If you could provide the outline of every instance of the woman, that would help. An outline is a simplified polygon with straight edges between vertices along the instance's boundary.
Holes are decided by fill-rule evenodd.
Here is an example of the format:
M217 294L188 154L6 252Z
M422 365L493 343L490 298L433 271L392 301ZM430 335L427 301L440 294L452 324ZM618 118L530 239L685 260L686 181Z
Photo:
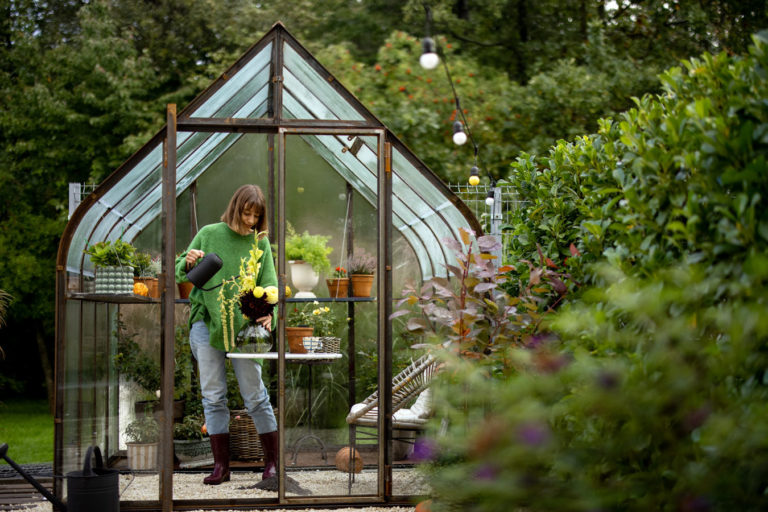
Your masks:
M230 480L229 461L229 426L230 416L227 404L226 359L220 310L219 289L216 284L239 274L241 258L248 258L254 239L254 232L267 233L267 216L265 200L261 189L255 185L244 185L235 192L220 222L203 227L194 238L186 251L176 259L176 281L187 281L186 273L208 252L217 253L223 262L221 269L209 280L207 289L194 288L190 296L190 343L193 354L198 363L203 407L215 463L213 473L204 479L205 484L216 485ZM265 456L263 479L275 476L278 450L277 424L261 374L261 366L248 359L233 359L232 364L246 408L258 432ZM269 242L265 235L258 240L258 246L263 252L256 285L265 287L278 285ZM274 313L256 320L270 331L275 323ZM245 324L241 315L235 315L234 333Z

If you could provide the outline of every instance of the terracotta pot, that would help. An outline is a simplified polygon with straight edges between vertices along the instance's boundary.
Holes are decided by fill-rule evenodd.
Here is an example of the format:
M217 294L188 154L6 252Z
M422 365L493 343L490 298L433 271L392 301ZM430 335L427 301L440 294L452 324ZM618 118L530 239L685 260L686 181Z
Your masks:
M188 299L191 292L194 287L193 283L189 282L181 282L177 284L179 292L179 299Z
M373 284L374 274L350 274L351 294L352 297L370 297Z
M286 327L286 337L289 347L289 351L292 353L305 353L307 352L303 345L303 338L305 337L312 336L313 331L313 327Z
M348 297L349 282L349 278L333 278L329 279L325 279L327 284L331 298L344 298Z
M134 283L143 283L148 289L148 296L152 298L160 298L160 294L158 282L158 278L144 277L134 277Z

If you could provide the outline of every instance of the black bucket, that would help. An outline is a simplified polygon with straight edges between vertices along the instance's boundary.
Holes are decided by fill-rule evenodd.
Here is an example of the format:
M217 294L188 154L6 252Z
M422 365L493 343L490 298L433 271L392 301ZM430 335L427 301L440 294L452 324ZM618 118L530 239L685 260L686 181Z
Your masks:
M75 471L67 473L67 512L119 512L119 471L114 469L107 469L104 465L101 452L98 446L90 446L87 451L82 471ZM95 453L96 465L92 468L91 459Z
M187 272L187 277L197 288L205 290L212 290L218 286L209 289L205 289L204 286L221 268L223 263L220 257L215 253L208 253L199 261L197 265Z

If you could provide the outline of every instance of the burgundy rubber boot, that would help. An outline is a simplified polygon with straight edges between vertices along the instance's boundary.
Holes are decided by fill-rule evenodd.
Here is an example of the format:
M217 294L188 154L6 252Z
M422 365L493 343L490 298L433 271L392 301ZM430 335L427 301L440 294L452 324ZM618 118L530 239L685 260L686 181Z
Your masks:
M278 432L274 431L266 434L259 434L259 438L264 452L264 469L262 477L262 480L276 476L277 472L278 454Z
M212 449L214 460L214 468L212 474L204 478L203 483L210 485L217 485L230 480L230 472L229 468L230 454L230 436L228 432L223 434L214 434L210 436L210 442Z

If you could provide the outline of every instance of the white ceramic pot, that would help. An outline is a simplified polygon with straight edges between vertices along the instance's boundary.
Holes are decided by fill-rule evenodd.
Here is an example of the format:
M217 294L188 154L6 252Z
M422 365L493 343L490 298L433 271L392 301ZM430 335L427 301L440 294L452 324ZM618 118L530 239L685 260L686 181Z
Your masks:
M315 272L311 265L303 261L289 261L292 282L295 288L299 290L294 296L296 298L314 298L317 296L311 290L319 283L319 274Z

